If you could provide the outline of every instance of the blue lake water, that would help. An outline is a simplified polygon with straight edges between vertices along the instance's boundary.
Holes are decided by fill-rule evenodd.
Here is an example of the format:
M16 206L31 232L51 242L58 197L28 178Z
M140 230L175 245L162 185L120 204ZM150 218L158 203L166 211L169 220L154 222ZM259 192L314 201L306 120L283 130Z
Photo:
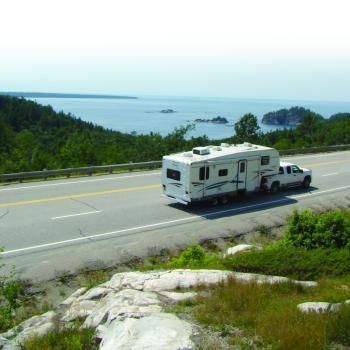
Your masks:
M230 126L207 123L196 123L196 129L189 134L195 136L206 135L213 140L233 136L233 124L242 116L247 113L252 113L257 116L260 122L265 113L283 108L289 108L293 106L302 106L320 114L326 118L338 112L350 112L350 102L331 102L309 101L245 99L225 98L174 97L141 96L137 99L101 99L57 98L32 98L42 105L50 105L57 111L64 111L82 119L117 131L129 133L134 132L138 134L147 134L151 132L156 132L165 135L173 131L175 127L184 126L191 123L198 118L211 119L217 116L225 117L229 120ZM275 126L260 125L263 131L276 129ZM164 109L173 109L177 113L159 113Z

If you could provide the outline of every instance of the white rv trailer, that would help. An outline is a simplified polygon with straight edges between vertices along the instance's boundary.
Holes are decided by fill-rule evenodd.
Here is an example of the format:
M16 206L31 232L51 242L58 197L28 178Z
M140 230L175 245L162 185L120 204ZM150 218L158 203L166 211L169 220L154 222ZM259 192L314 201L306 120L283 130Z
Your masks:
M175 200L180 203L187 204L198 201L211 201L215 205L220 201L225 204L229 198L241 192L256 192L260 190L261 182L261 176L265 176L278 174L280 164L280 160L278 151L272 148L248 143L234 145L224 144L217 146L196 147L192 151L173 154L163 157L162 172L162 182L164 195Z

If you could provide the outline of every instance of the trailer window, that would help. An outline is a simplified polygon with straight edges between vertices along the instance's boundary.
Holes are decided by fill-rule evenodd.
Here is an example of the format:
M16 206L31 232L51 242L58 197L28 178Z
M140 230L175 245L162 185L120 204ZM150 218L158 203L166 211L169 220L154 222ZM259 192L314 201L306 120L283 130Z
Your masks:
M167 178L175 180L180 181L181 175L180 171L171 169L167 169Z
M203 180L206 179L206 181L209 177L210 168L208 167L201 167L199 170L199 180Z
M241 162L240 165L240 173L244 173L245 171L245 162Z
M262 156L261 159L261 165L269 165L270 160L270 156Z
M218 172L218 176L221 176L219 177L223 176L227 176L228 174L228 169L220 169Z

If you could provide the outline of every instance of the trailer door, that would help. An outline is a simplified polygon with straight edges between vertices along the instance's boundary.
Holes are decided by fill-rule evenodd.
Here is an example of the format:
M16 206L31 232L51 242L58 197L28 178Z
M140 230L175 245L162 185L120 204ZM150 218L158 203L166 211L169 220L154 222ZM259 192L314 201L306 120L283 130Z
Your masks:
M237 183L237 190L242 190L246 189L246 185L247 167L247 160L241 160L238 162L238 166Z

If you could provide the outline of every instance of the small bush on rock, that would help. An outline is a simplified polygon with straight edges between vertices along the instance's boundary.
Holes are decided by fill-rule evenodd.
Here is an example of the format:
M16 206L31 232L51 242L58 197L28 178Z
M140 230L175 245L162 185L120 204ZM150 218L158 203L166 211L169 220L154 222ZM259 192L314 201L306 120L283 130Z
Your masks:
M219 264L218 259L214 254L210 254L205 251L201 246L197 245L193 245L188 247L182 252L178 258L174 258L170 260L169 264L168 264L170 268L205 268L209 266L213 267L214 266Z

